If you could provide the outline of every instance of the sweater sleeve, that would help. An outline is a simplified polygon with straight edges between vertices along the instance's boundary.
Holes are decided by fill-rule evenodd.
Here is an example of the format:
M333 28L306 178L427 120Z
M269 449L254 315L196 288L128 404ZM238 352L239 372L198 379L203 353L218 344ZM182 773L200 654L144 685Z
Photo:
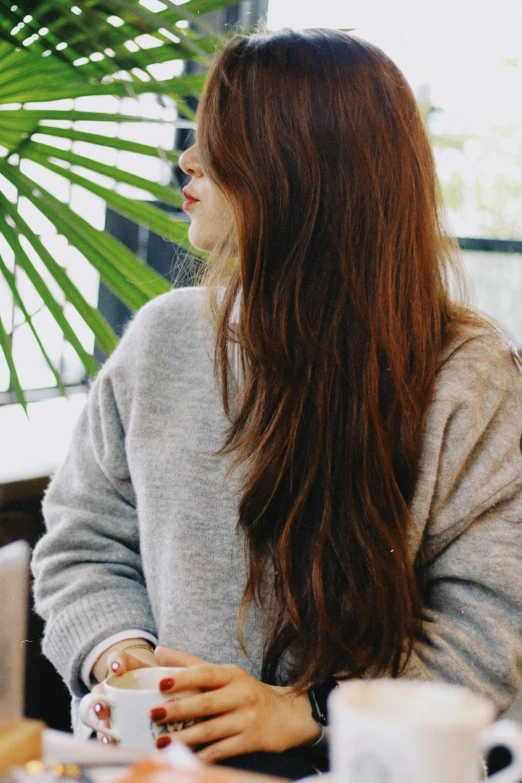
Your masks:
M426 521L418 561L422 577L424 612L421 635L403 673L405 677L442 680L466 686L492 700L500 713L509 707L520 687L522 664L522 458L521 449L522 417L522 378L509 351L499 347L495 337L473 341L442 369L438 395L427 423L418 492L414 504L417 519L424 517Z
M47 531L34 550L32 565L35 582L34 593L36 610L45 620L43 651L62 676L74 695L82 695L86 689L81 677L81 664L92 649L110 635L136 627L156 637L156 630L142 570L136 501L126 457L124 431L110 372L129 339L125 336L123 342L101 371L90 392L87 403L74 432L67 457L53 478L44 499L43 510ZM137 330L134 323L128 331Z

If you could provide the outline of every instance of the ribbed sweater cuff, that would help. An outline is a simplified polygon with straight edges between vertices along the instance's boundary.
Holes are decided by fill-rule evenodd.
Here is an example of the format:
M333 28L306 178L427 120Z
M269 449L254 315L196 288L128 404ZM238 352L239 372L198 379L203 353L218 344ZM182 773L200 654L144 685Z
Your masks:
M153 635L157 634L146 592L143 588L130 584L123 590L119 590L90 593L79 599L56 616L48 618L43 644L43 651L59 672L73 694L79 696L85 695L86 689L81 679L81 665L90 650L110 635L131 628L140 628Z

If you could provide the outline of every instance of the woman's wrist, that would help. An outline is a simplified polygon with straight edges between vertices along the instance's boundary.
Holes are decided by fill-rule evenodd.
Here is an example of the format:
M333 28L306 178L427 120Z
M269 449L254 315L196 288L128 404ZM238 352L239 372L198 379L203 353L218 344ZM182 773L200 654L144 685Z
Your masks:
M284 724L282 728L287 738L287 748L307 745L311 745L321 736L321 727L313 718L309 699L307 693L296 694L291 688L281 688L278 690L287 692L282 694L285 706L282 717Z
M124 640L117 642L106 649L97 659L92 669L92 675L96 682L100 682L106 679L111 673L108 669L108 659L111 654L117 652L123 652L127 650L136 658L148 665L155 665L154 648L151 642L142 638L129 638Z

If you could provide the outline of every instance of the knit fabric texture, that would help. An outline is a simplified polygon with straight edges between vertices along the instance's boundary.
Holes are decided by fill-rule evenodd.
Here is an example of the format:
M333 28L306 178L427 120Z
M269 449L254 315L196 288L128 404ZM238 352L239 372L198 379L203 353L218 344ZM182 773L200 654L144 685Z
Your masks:
M117 349L100 370L73 435L68 455L50 484L43 504L47 531L34 550L35 607L46 622L43 650L63 677L75 700L86 692L80 677L81 663L92 648L110 634L136 627L157 635L161 644L219 663L235 663L259 677L267 619L258 607L250 608L244 634L248 656L243 653L237 637L236 618L246 578L244 539L237 528L240 480L237 474L225 477L231 458L217 455L228 426L213 370L213 332L205 312L206 291L202 288L177 289L146 304L133 319ZM435 392L425 426L417 483L412 505L411 556L421 562L426 589L423 633L402 676L463 684L492 699L500 713L509 706L519 688L522 663L522 378L507 342L494 332L472 328L446 350L440 361Z

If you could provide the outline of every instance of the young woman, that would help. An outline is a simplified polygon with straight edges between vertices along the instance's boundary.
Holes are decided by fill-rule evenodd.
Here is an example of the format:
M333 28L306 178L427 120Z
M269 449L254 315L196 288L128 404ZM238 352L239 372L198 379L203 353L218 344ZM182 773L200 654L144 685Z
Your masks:
M390 676L442 680L465 685L490 697L502 712L518 690L522 660L522 381L515 351L495 329L450 298L448 284L456 250L443 229L433 156L412 92L397 67L376 47L344 33L318 29L234 38L217 59L200 106L197 143L182 155L180 165L191 178L185 193L191 243L215 256L205 287L176 290L151 302L139 312L94 384L65 461L44 499L48 531L35 550L36 606L47 622L43 649L66 680L75 700L109 672L154 663L187 666L175 681L162 683L165 692L200 689L201 693L154 711L157 722L208 718L178 734L206 760L260 766L263 759L285 758L291 767L264 766L297 777L308 769L304 760L323 733L320 716L326 692L341 678Z

